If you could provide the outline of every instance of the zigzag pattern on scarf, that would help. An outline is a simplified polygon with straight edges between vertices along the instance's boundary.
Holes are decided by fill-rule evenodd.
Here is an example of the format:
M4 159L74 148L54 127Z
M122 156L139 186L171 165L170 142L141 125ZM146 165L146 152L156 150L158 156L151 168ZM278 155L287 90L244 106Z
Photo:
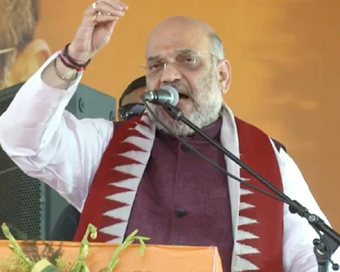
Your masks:
M100 227L98 236L105 236L105 240L109 243L122 243L127 226L132 207L138 187L145 169L154 140L154 132L150 121L145 114L136 124L134 128L130 128L127 136L120 144L123 150L130 150L117 155L121 158L116 158L123 163L115 167L111 170L116 173L112 173L113 180L108 184L109 186L105 200L112 202L111 205L116 208L104 212L103 216L113 220L103 220L103 222L107 222L109 224Z

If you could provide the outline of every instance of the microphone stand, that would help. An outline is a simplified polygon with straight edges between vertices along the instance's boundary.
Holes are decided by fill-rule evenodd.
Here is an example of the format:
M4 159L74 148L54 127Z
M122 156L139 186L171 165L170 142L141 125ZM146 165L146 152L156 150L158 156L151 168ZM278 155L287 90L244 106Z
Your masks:
M279 190L268 181L253 170L233 154L208 136L184 116L180 109L167 102L162 105L165 110L174 120L181 121L223 153L230 159L250 174L269 189L279 196L280 199L289 206L289 211L293 214L297 214L301 217L306 219L310 225L314 228L320 237L320 239L313 239L314 249L314 253L317 260L319 272L328 272L328 263L331 262L333 270L339 270L339 265L332 262L331 257L332 255L340 245L340 235L329 226L318 216L309 212L307 208L302 205L297 201L291 199L285 194Z

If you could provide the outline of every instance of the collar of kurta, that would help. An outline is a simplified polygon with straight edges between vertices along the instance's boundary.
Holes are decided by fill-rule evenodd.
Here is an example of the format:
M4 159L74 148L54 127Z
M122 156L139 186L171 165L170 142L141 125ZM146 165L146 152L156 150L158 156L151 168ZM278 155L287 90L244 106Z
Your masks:
M141 117L130 120L114 130L114 134L103 157L90 189L82 214L79 227L75 236L75 241L81 241L89 222L98 228L98 236L96 242L122 243L124 238L135 197L144 172L151 153L156 133L155 125L145 112ZM283 204L259 193L228 177L228 181L231 205L234 245L232 261L232 271L282 271L283 209ZM280 172L274 146L267 135L255 127L236 118L226 105L222 113L222 123L220 141L222 145L279 189L283 188ZM232 161L225 156L226 168L231 174L239 177L264 190L268 190Z

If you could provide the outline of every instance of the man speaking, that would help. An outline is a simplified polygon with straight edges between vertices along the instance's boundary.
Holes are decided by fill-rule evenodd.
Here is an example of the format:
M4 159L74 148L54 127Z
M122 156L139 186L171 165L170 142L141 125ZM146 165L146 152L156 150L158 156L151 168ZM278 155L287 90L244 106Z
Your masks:
M129 8L118 0L99 0L85 10L83 19L72 42L61 51L54 54L21 89L6 112L0 117L0 142L3 149L24 172L45 182L54 188L82 213L75 240L80 240L88 224L93 223L99 230L97 242L121 243L126 234L138 228L143 236L150 236L152 244L166 244L200 246L217 245L225 271L300 272L318 271L312 241L318 236L305 220L289 212L286 205L265 196L227 177L180 144L171 134L180 136L188 143L232 174L247 179L252 185L259 183L185 125L170 118L160 106L150 105L157 117L169 127L170 133L147 113L128 121L115 123L100 119L78 120L64 109L75 91L84 71L98 51L114 37L113 32L120 19ZM265 134L254 126L234 117L233 112L223 103L223 96L229 89L231 77L230 64L225 58L222 42L216 33L205 23L183 17L171 17L156 26L150 34L145 51L147 89L150 91L170 86L179 92L178 106L189 120L288 195L302 203L312 212L324 217L294 161Z

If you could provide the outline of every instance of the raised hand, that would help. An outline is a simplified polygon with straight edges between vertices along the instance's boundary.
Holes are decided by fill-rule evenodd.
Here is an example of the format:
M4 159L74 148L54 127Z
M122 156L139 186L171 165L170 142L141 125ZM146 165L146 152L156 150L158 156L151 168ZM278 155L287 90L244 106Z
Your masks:
M114 27L120 18L124 16L125 12L129 7L118 0L100 0L95 2L85 10L82 21L73 40L68 49L69 55L74 59L80 62L85 62L91 58L103 47L108 43L112 35Z

